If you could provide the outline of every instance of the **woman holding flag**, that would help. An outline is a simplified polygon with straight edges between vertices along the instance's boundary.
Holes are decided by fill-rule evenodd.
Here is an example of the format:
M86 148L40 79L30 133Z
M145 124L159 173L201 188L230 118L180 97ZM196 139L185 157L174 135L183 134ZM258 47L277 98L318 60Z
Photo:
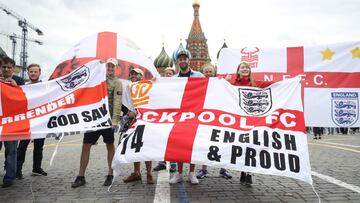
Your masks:
M232 85L239 86L247 86L263 88L267 87L272 84L273 84L273 82L263 81L255 81L251 73L251 69L249 65L245 62L241 62L238 66L235 76L229 75L225 76L225 80L229 81ZM247 173L242 171L241 173L240 180L241 183L252 184L253 182L251 173L247 172Z

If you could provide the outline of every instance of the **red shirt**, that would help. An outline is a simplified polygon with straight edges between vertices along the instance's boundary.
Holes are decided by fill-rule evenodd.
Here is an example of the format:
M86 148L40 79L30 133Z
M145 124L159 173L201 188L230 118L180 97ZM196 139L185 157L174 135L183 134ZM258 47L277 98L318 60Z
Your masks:
M250 81L249 77L246 77L238 78L235 76L237 75L233 76L229 82L233 85L238 86L252 86ZM274 83L270 81L255 81L256 87L263 88L268 87L270 85Z

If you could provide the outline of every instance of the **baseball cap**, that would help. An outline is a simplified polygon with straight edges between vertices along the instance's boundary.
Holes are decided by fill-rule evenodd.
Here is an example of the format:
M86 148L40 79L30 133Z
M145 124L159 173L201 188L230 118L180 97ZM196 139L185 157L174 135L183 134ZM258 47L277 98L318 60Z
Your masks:
M106 63L108 64L109 63L114 65L115 66L119 65L118 64L118 63L117 59L113 58L108 58L110 59L107 59Z
M139 68L135 68L130 71L130 72L134 71L135 72L142 75L143 76L144 76L144 72L140 69Z

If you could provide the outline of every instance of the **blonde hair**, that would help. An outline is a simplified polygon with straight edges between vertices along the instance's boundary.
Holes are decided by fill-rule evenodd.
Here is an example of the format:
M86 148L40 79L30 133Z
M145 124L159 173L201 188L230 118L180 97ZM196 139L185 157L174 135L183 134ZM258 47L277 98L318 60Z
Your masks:
M215 67L210 64L205 64L203 67L202 73L203 72L204 73L206 69L211 69L212 70L214 75L216 75L216 71Z
M252 75L251 68L250 68L248 63L244 62L241 62L238 66L236 73L237 77L237 79L241 79L243 77L239 72L240 67L243 63L244 64L248 67L250 72L249 73L249 78L251 85L251 86L256 87L256 84L254 79Z
M175 69L171 67L168 67L164 69L164 73L168 70L172 71L174 75L175 73Z

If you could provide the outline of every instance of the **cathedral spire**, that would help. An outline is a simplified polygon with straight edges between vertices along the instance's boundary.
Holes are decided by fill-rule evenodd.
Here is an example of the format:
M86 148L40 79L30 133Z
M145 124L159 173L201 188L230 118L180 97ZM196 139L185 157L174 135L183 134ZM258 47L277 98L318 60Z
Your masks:
M199 12L200 4L194 2L193 5L194 13L194 17L192 25L188 38L194 37L198 37L205 38L204 34L201 27L199 16Z
M209 56L207 43L207 39L206 39L201 27L199 15L199 11L200 5L199 1L195 0L192 5L194 10L194 17L191 29L188 36L186 48L191 52L192 58L190 61L190 67L195 70L202 70L202 66L207 62L211 61Z
M226 40L224 37L224 42L221 48L220 49L217 54L217 60L219 57L219 55L222 49L224 48L228 48L227 43L226 45Z
M193 5L192 5L194 9L194 16L199 16L199 9L200 5L199 1L194 0L196 1L193 2Z

